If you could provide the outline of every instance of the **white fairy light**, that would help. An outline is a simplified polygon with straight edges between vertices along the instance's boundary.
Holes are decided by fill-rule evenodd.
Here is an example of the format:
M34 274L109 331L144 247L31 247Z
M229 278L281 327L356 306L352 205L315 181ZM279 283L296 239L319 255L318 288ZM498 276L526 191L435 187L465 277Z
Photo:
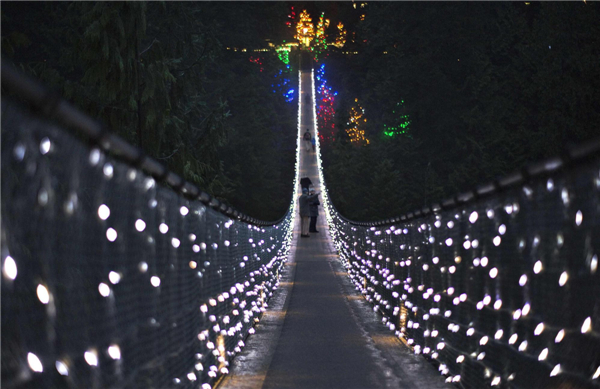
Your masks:
M91 350L86 351L84 354L84 358L88 365L93 366L98 366L98 358L96 350L91 349Z
M568 274L565 270L561 275L559 279L559 284L561 287L565 285L568 279Z
M101 204L98 209L97 213L100 219L103 220L107 220L110 215L110 210L108 206L104 204Z
M99 292L103 297L107 297L109 296L111 292L110 287L105 283L103 282L99 284L98 288Z
M116 230L112 228L108 228L106 232L106 236L107 238L110 242L114 242L117 239L118 235L117 231Z
M161 282L160 278L157 276L152 276L150 281L152 285L152 286L156 287L160 286Z
M2 270L5 277L11 280L15 280L17 276L18 272L16 263L14 259L10 256L7 256L4 261L3 268Z
M107 351L108 351L109 356L114 360L119 360L121 357L121 353L120 348L117 344L113 344L109 346Z
M470 214L469 219L470 223L474 224L477 221L478 217L478 213L475 211Z
M39 358L34 353L28 352L27 357L28 364L31 370L38 373L42 373L43 371L43 365Z
M69 374L68 367L64 362L60 361L56 361L55 364L56 370L57 368L58 373L64 376L68 376Z
M137 219L135 223L135 227L137 231L142 232L146 227L146 223L141 219Z
M117 284L120 282L121 278L121 277L120 273L114 271L110 271L108 276L109 280L112 284Z
M48 304L50 300L50 294L45 285L39 284L36 289L38 300L44 304Z
M591 317L587 317L584 321L581 328L581 333L586 333L591 331L592 325Z
M544 323L539 323L536 327L534 331L534 335L538 336L539 335L544 331Z

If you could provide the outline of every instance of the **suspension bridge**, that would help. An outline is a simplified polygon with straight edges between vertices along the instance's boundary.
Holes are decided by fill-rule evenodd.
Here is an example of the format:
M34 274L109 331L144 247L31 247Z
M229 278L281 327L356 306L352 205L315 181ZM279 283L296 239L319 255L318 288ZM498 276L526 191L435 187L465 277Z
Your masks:
M259 221L226 206L111 133L36 82L2 64L2 86L22 100L2 99L2 385L7 388L468 388L599 388L600 382L600 274L597 263L600 246L600 146L597 142L571 149L563 156L529 166L521 171L448 200L399 217L367 223L347 220L335 210L324 181L318 141L314 153L301 147L301 134L307 129L318 139L313 72L305 66L299 75L298 135L295 188L288 212L278 221ZM301 240L297 201L300 178L307 176L320 191L323 208L317 227L320 232ZM75 128L90 139L86 144L65 128Z

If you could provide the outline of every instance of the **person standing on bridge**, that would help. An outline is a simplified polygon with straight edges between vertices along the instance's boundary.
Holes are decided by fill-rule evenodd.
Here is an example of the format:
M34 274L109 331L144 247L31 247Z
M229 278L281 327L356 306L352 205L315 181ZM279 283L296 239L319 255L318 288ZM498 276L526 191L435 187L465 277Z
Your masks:
M309 152L312 145L311 139L312 141L312 136L307 127L305 134L304 132L303 138L305 146L305 150Z
M301 219L301 237L310 237L309 232L310 210L310 202L317 198L318 193L311 195L308 194L308 188L302 188L302 194L299 198L299 211Z
M319 213L318 208L320 204L318 197L319 196L315 194L315 190L311 188L309 191L309 196L316 195L315 196L313 200L312 199L309 203L309 209L310 217L309 232L315 233L319 233L319 232L316 228L317 219Z

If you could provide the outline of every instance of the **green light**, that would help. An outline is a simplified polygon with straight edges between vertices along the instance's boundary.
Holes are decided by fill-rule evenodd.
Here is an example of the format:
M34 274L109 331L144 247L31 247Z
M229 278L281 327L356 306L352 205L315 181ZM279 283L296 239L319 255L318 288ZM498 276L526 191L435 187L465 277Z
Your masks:
M383 134L388 137L393 137L396 135L402 135L410 137L408 133L411 122L408 114L397 115L395 111L399 109L397 108L403 109L404 99L397 103L395 109L391 110L393 115L390 119L394 125L383 124Z

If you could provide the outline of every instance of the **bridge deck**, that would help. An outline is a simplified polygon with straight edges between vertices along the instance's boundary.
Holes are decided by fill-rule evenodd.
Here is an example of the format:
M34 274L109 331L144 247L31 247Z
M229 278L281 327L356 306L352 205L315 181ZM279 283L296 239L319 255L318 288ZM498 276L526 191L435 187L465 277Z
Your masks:
M281 286L271 300L269 308L256 328L256 334L250 337L244 351L235 359L229 376L220 383L219 388L236 389L274 389L297 388L313 389L352 388L360 389L375 388L422 388L433 389L449 387L431 365L420 357L414 355L384 326L369 305L353 287L336 255L322 210L316 226L320 233L313 233L309 239L300 239L300 225L297 217L291 254L281 280ZM314 135L313 114L311 107L304 105L304 94L312 95L311 73L302 72L302 132L308 127ZM318 191L320 186L315 153L301 149L300 177L309 176Z

